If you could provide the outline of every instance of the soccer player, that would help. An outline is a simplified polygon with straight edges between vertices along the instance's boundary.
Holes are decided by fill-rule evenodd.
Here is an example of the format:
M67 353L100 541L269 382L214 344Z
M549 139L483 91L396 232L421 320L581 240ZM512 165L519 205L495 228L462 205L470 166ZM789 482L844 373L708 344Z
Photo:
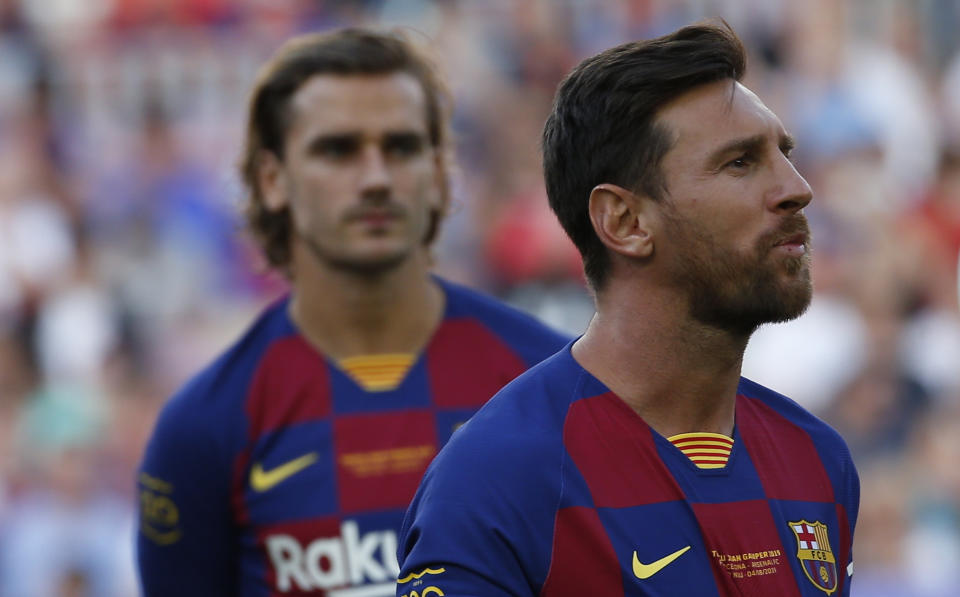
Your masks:
M543 134L544 167L550 205L582 254L598 311L583 337L510 383L465 425L431 464L405 518L401 536L397 596L749 596L806 597L850 594L851 546L859 498L859 481L847 447L837 433L789 399L740 376L741 360L750 335L759 325L798 317L811 299L808 226L803 212L812 192L789 159L793 142L778 118L740 81L745 67L744 48L734 32L724 26L700 23L660 38L618 46L583 61L561 84Z
M291 40L263 70L252 93L242 173L250 194L249 221L272 265L288 274L293 291L268 309L239 340L172 398L161 414L139 470L140 514L137 563L146 596L393 595L397 572L397 535L403 514L429 461L459 425L510 379L561 348L568 340L514 309L430 274L430 250L448 203L446 148L448 136L440 80L417 48L398 35L359 30L346 30Z

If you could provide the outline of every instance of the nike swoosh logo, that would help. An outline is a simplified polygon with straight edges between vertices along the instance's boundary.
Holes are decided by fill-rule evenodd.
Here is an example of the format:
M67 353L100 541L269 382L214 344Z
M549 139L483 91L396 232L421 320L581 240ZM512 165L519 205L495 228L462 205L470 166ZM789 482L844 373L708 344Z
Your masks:
M264 471L260 463L255 464L251 471L250 478L250 484L253 489L258 492L264 492L270 489L314 463L318 458L317 453L313 452L301 456L276 467L268 471Z
M649 564L644 564L639 561L636 551L633 552L633 571L636 577L642 580L649 578L657 573L682 555L692 547L689 545L672 553Z

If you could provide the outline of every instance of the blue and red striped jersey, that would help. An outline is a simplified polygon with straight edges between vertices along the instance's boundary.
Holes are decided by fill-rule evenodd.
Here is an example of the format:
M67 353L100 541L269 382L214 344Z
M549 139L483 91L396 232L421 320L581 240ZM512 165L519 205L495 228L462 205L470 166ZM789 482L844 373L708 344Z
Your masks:
M288 318L286 299L268 309L242 338L173 397L163 409L139 470L140 518L137 561L146 596L257 596L289 595L372 596L393 594L397 572L397 533L405 510L429 461L457 428L505 383L559 349L569 340L520 312L473 291L438 279L446 295L445 316L424 350L415 359L395 389L368 392L351 376L307 343Z
M568 347L507 385L458 432L431 464L406 515L400 538L400 573L396 596L458 595L625 596L706 596L806 597L850 594L851 546L859 499L859 480L846 445L836 432L787 398L743 378L738 387L733 445L725 467L700 468L672 442L652 430L632 409L575 361Z

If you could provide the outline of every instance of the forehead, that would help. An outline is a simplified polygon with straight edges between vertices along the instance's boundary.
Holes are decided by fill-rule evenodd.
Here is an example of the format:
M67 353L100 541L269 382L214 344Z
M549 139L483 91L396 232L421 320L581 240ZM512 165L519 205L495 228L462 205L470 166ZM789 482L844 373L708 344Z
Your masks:
M703 157L711 151L733 140L758 135L768 135L773 143L778 143L786 133L780 120L753 92L740 83L731 79L725 79L697 87L679 96L660 109L657 120L672 132L674 143L669 153L681 152L691 157Z
M422 86L412 74L400 72L386 74L368 75L344 75L326 74L316 75L308 79L292 96L290 106L292 116L289 136L305 135L312 136L325 133L345 132L373 134L399 130L427 132L426 100Z

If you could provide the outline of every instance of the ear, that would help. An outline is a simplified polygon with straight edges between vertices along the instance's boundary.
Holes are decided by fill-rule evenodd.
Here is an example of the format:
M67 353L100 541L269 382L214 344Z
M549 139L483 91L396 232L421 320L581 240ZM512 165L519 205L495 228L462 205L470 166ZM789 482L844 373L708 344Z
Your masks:
M651 232L651 200L614 184L605 183L597 186L592 190L589 200L589 213L594 230L601 241L611 251L634 258L646 258L652 255L654 250L653 236Z
M289 182L280 160L271 150L261 150L257 159L257 182L264 204L268 210L275 211L288 206L289 202Z

